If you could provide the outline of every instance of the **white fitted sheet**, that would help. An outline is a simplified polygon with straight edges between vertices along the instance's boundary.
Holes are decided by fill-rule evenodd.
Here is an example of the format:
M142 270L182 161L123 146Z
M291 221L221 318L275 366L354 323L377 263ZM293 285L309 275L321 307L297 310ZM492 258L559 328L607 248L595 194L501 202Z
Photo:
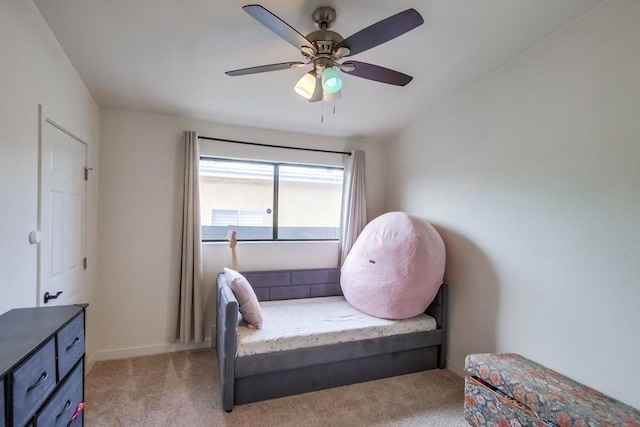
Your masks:
M261 302L264 323L262 329L250 329L245 326L238 327L238 342L237 357L291 350L403 334L437 329L436 319L423 313L407 320L390 320L378 318L365 314L354 308L341 296L334 297L325 297Z

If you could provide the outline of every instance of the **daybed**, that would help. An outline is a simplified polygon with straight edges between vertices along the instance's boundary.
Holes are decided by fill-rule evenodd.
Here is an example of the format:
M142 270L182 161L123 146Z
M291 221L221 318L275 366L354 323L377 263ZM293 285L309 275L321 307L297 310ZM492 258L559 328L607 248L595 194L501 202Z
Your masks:
M434 301L424 312L434 318L437 326L434 330L371 338L339 343L265 353L238 356L238 335L241 319L238 309L238 302L226 281L225 275L221 273L217 278L218 306L216 340L223 410L232 411L234 404L241 404L421 371L445 367L445 343L446 331L447 287L443 284ZM319 269L242 272L252 286L259 301L271 301L338 296L342 295L340 284L340 269ZM269 318L265 317L265 328L269 328Z

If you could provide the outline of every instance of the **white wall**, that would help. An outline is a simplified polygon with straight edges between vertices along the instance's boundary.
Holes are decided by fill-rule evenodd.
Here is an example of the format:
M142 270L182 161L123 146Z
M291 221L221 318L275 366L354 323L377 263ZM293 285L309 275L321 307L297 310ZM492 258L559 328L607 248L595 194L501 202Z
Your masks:
M363 149L366 153L368 211L372 218L384 211L385 166L384 145L377 141L358 141L223 125L183 118L110 109L102 109L101 114L101 138L102 142L100 188L100 262L101 344L100 359L161 352L190 347L171 344L174 338L180 269L183 165L184 160L182 134L186 130L195 130L205 136L287 146L300 146L330 150ZM240 243L237 249L241 270L329 267L337 265L337 243L284 243ZM203 251L207 326L215 323L215 278L222 268L231 264L230 248L224 243L207 243ZM259 148L215 143L223 155L258 155ZM297 152L284 150L282 156L290 156ZM211 149L210 143L204 151Z
M29 244L28 237L30 231L37 228L38 190L38 127L39 123L38 104L42 104L50 117L88 143L89 166L97 170L99 142L99 110L68 59L31 1L15 0L2 0L0 4L0 314L12 308L35 306L37 301L37 246ZM97 278L97 172L88 185L87 247L89 264L87 274L87 301L91 304L87 313L87 354L90 359L95 350L95 334Z
M629 0L607 2L553 36L435 112L421 119L388 147L397 155L388 157L387 208L405 210L432 221L446 241L448 258L446 275L451 291L449 367L461 374L465 354L481 352L517 352L640 408L637 366L640 350L640 48L640 1Z

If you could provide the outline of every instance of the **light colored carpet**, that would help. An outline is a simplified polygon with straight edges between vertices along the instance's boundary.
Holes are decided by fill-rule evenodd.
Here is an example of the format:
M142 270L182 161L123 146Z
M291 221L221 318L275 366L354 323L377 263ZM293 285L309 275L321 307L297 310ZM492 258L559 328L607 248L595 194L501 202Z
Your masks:
M210 426L455 426L467 426L463 417L463 380L448 370L435 370L244 405L236 406L232 413L225 413L221 407L215 353L209 349L101 362L96 363L86 380L85 389L86 410L85 423L88 427L115 426L180 426L187 427Z

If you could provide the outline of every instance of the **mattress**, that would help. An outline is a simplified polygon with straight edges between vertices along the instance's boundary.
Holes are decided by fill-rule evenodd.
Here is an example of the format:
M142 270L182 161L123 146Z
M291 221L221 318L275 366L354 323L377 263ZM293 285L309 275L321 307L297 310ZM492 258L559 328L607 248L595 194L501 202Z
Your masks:
M236 356L240 357L334 344L346 342L433 330L437 329L436 319L424 313L405 320L388 320L367 315L354 308L341 296L260 302L263 313L264 323L262 329L252 329L242 326L238 328L238 347Z

